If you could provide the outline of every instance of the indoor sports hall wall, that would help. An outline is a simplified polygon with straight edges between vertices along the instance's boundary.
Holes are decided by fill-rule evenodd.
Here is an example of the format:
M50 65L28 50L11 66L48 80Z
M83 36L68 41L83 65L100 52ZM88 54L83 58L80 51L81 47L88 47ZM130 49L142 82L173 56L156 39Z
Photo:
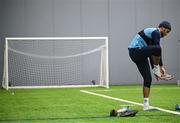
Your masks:
M168 37L162 40L164 64L168 71L176 76L172 82L176 82L180 77L180 43L177 42L180 40L180 0L0 0L0 80L2 80L3 68L3 61L4 39L6 37L54 37L88 36L108 36L109 40L110 84L132 84L141 83L142 80L135 66L129 58L127 47L134 35L140 30L147 27L157 27L162 20L169 20L172 24L172 31Z

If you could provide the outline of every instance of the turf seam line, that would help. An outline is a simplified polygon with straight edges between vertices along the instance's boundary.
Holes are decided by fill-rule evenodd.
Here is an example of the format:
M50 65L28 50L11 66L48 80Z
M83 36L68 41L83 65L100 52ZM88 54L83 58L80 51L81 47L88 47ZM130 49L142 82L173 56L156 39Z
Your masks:
M105 95L92 92L85 90L80 90L80 92L81 92L93 95L102 97L113 100L124 102L137 105L142 106L143 106L143 104L136 102L126 100L118 98ZM174 114L179 115L180 115L180 112L173 111L161 108L152 106L155 108L160 111Z
M136 90L140 91L138 90L142 90L142 88L136 88L134 89L117 89L109 90L111 89L105 90L96 90L92 89L94 90L88 90L91 91L95 91L100 92L103 91L101 92L105 91L109 92L110 91L125 91ZM176 90L180 89L179 87L177 88L153 88L153 90L163 90L161 89L166 90L172 89L170 90Z

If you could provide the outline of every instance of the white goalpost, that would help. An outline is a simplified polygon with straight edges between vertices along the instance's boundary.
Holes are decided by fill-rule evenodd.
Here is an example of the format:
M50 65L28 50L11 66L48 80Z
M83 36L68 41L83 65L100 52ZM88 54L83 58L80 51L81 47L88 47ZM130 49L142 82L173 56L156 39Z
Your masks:
M4 71L3 76L2 87L6 89L17 88L50 88L73 87L95 87L99 86L109 88L109 74L108 51L108 37L7 37L5 39L4 62Z

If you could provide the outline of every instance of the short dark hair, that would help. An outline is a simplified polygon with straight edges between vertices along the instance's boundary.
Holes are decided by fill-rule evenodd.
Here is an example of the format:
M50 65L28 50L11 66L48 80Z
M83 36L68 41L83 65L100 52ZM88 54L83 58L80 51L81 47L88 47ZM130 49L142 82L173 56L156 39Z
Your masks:
M167 21L162 21L159 25L158 27L160 28L161 27L167 28L167 29L171 30L171 24Z

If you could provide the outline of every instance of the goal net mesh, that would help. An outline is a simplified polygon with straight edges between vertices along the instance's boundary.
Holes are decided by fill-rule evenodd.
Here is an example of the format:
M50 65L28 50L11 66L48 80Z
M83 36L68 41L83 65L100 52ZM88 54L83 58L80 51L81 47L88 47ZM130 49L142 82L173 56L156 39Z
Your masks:
M30 87L48 87L73 86L80 85L78 86L89 85L98 85L107 86L106 77L105 72L103 76L103 71L107 72L105 67L106 59L103 57L106 52L106 39L33 39L29 40L25 39L7 39L7 50L5 50L6 54L5 63L6 66L4 70L5 74L4 75L4 82L3 86L7 88L19 87L25 87L23 88Z

